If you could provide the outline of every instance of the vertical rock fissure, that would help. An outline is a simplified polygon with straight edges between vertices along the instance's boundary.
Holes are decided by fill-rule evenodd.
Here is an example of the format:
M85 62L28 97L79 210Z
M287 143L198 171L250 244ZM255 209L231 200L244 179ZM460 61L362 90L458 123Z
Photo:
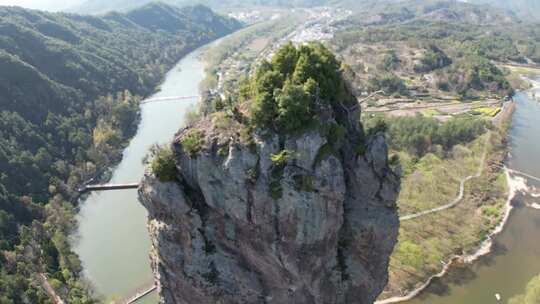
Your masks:
M338 232L338 236L337 249L336 256L338 269L341 275L342 282L347 281L349 278L347 271L346 255L345 254L350 244L349 237L350 233L348 230L348 224L349 226L347 215L349 206L348 208L347 202L352 200L348 198L351 196L350 191L350 180L347 167L345 162L343 162L345 184L347 185L346 189L345 198L343 202L342 224Z
M275 237L274 238L274 250L281 265L281 266L285 267L282 259L280 246L281 242L281 238L280 225L279 227L280 222L279 220L280 208L278 200L274 200L273 205L273 224Z
M207 230L210 208L207 204L203 194L201 190L192 187L182 179L181 185L188 200L191 204L192 208L196 211L200 218L201 222L201 227L197 229L203 239L204 245L203 252L204 250L205 255L210 256L216 252L216 246L207 234ZM202 274L202 277L209 283L213 285L217 284L219 277L219 273L213 260L211 260L208 265L208 271Z
M351 114L344 108L335 110L337 118L346 121L345 127L347 131L346 135L349 141L344 143L339 150L340 161L342 165L346 192L344 196L342 218L342 224L338 232L338 238L336 256L338 269L341 275L342 284L350 279L347 267L347 258L346 254L350 248L352 230L350 231L348 216L350 208L348 204L354 200L354 195L350 192L357 189L352 181L356 178L354 171L350 168L356 168L356 163L357 153L354 147L363 143L363 132L359 130L358 125L349 120ZM352 111L359 116L358 110Z
M252 168L248 170L248 178L246 183L247 199L247 212L246 216L249 223L253 225L253 201L254 199L253 194L254 188L256 184L260 174L259 175L260 169L260 157L258 157L257 160L256 165Z
M263 275L259 272L257 271L253 271L256 273L257 279L258 280L261 287L261 293L260 297L262 301L263 304L267 304L268 303L268 299L269 293L268 288L266 285L266 284L263 279Z
M247 215L246 213L247 221L251 224L253 224L253 185L249 183L246 184L247 198Z

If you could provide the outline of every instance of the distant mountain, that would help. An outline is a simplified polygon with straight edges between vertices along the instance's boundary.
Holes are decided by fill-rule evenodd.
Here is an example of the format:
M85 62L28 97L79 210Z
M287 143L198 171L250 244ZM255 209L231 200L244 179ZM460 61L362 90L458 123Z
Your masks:
M151 0L109 0L111 1L103 0L87 0L82 2L82 4L73 7L69 9L69 11L84 14L101 14L106 13L112 11L125 12L132 9L148 4L152 2Z
M256 6L268 6L291 7L312 6L325 5L330 2L327 0L221 0L161 0L165 3L181 7L196 4L201 4L216 9L224 9L237 7ZM87 14L101 14L112 11L125 11L154 1L156 0L87 0L80 5L72 8L70 11Z
M523 19L527 21L540 21L540 0L469 0L468 2L479 4L488 4L492 6L510 10Z
M161 0L166 3L178 6L183 6L197 4L201 4L206 5L215 9L223 9L236 7L257 6L303 7L308 7L324 5L336 5L352 9L357 9L399 3L408 2L405 0L289 0L217 0ZM540 19L540 0L456 0L453 2L465 2L473 4L486 4L511 11L525 20ZM125 11L151 2L156 0L86 0L82 4L72 8L71 11L79 13L90 14L99 14L115 10L118 11ZM433 0L422 0L425 4L429 4Z
M378 25L398 23L412 21L426 21L459 22L473 24L499 24L513 22L517 21L517 18L504 10L487 6L471 4L454 0L388 0L372 3L364 2L364 5L357 5L358 12L350 18L353 22L360 24ZM342 0L341 5L347 5L347 0Z
M98 18L78 15L48 13L17 8L0 7L0 52L2 56L0 62L1 87L6 89L0 96L0 104L3 109L22 108L25 102L31 111L23 111L22 116L32 115L37 116L47 115L48 101L57 103L66 100L62 98L44 98L33 95L34 91L21 89L20 93L15 89L27 82L30 87L36 83L25 79L39 78L48 81L45 87L48 91L54 87L65 95L75 94L93 97L104 93L127 89L139 94L146 93L157 80L137 72L151 61L167 65L172 64L190 49L202 43L226 34L239 25L236 21L215 15L211 10L203 6L189 7L181 9L161 4L151 4L124 14L111 13ZM21 72L21 74L12 73L13 69ZM39 105L43 105L43 112L39 111ZM35 98L40 103L29 102ZM51 91L47 96L54 96ZM21 101L14 103L16 99Z

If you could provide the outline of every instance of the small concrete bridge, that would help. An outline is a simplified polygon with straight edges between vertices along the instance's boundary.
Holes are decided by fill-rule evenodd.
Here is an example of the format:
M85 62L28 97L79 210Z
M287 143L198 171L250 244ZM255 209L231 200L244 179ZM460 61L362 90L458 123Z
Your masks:
M492 166L500 168L506 170L510 173L517 175L519 175L535 180L540 182L540 177L537 177L527 173L517 170L511 169L504 165L496 164L492 164Z
M139 187L139 183L128 183L124 184L104 184L90 185L86 185L76 190L81 194L89 192L97 191L118 190L132 189L136 189Z
M520 171L507 168L505 169L509 170L507 171L514 174L521 175L523 176L537 181L540 182L540 178L526 173Z
M196 99L200 97L199 95L194 95L190 96L171 96L161 97L157 97L146 99L141 101L140 104L145 104L157 102L174 101L179 101Z
M133 304L137 302L139 300L143 298L153 292L157 289L157 286L153 285L149 287L146 287L143 289L139 291L133 296L124 302L126 303L124 304Z

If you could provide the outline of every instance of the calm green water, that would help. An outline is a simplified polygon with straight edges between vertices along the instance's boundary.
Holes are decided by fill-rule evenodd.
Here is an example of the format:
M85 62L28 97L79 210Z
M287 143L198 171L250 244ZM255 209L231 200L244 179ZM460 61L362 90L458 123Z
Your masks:
M465 268L454 269L448 276L433 283L428 290L416 299L406 303L411 304L476 304L505 303L513 296L523 292L528 281L540 273L540 210L524 207L522 203L534 201L540 202L538 198L519 196L514 201L516 207L513 211L505 229L495 240L494 247L494 253ZM510 134L511 146L511 156L509 162L509 167L536 176L540 176L540 103L529 99L525 93L518 93L515 98L517 105ZM502 298L501 302L497 302L495 296L496 292L500 294ZM529 185L540 186L540 184L529 181Z
M133 293L137 289L152 282L152 275L149 263L150 240L146 228L147 212L138 202L136 190L123 190L94 193L83 203L78 217L79 229L74 242L74 249L79 255L82 261L85 275L95 287L96 291L108 301L121 298ZM180 102L160 102L142 105L142 118L138 132L124 152L122 161L114 171L111 183L124 183L137 182L141 179L144 169L141 161L153 143L164 143L171 140L183 123L186 110L194 106L196 100L185 100ZM180 96L189 96L198 95L198 86L204 75L204 66L199 58L201 51L200 48L183 59L168 73L159 93L153 97ZM151 295L139 303L156 303L156 295Z

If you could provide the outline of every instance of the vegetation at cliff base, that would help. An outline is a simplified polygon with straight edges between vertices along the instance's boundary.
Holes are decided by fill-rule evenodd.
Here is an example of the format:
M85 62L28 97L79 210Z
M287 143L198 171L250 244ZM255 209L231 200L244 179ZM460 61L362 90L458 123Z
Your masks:
M471 252L502 219L507 192L507 186L505 176L501 169L489 164L500 164L506 155L506 122L496 126L479 117L462 115L442 122L432 118L418 115L413 117L366 117L363 122L369 132L385 131L389 145L391 165L402 174L401 189L398 199L400 218L449 204L459 196L460 184L464 178L480 174L480 177L473 178L465 184L463 199L453 208L407 220L401 220L399 239L391 258L389 272L389 283L381 298L398 295L416 288L429 277L441 271L441 261L447 262L453 255Z
M459 144L465 144L470 142L482 134L486 132L488 125L486 121L472 117L456 117L445 122L441 122L433 118L423 116L419 114L412 117L392 117L376 116L367 120L366 125L367 129L384 129L387 133L388 143L391 149L399 151L405 151L416 157L420 158L430 151L436 151L438 145L445 151L450 151L455 146Z

